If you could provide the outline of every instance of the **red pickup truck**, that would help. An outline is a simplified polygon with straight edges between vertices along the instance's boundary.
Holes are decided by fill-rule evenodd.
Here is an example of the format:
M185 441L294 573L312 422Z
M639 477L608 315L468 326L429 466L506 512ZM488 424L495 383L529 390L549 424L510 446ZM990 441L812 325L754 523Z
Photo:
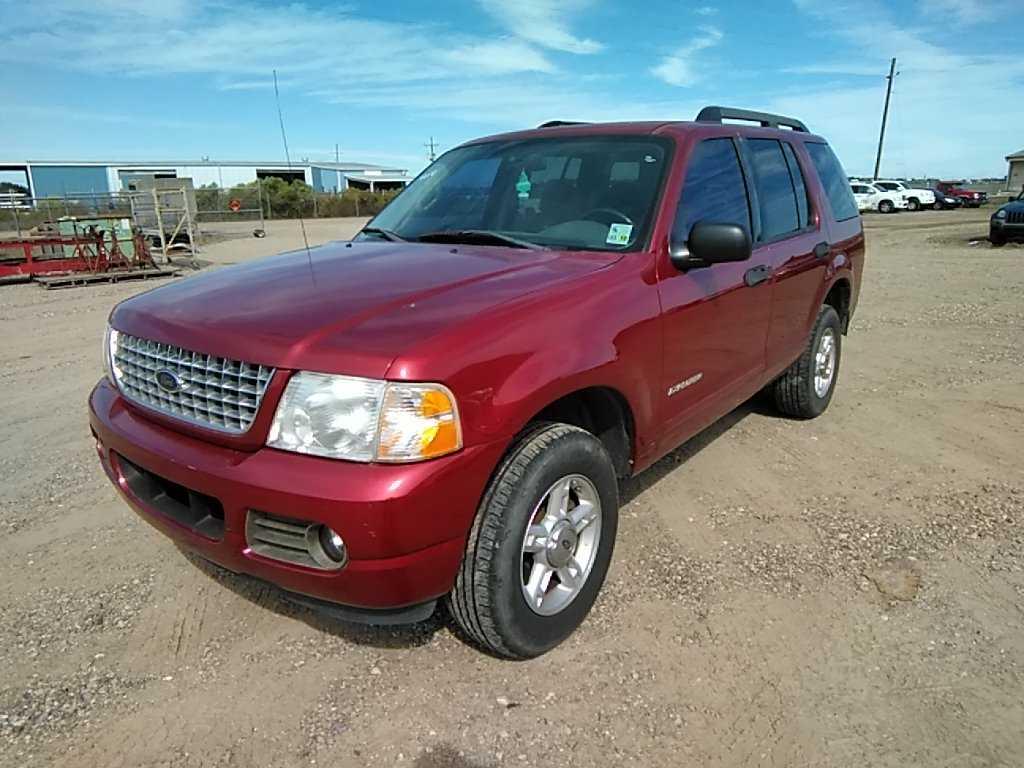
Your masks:
M472 141L439 157L351 242L339 242L209 272L127 299L112 311L104 346L106 373L90 396L90 421L102 467L132 508L181 547L232 571L275 584L288 596L342 618L373 623L416 621L429 616L440 598L467 636L492 653L518 659L541 654L567 637L586 617L603 583L616 539L620 479L633 476L767 386L783 415L814 418L829 406L838 376L842 340L857 302L864 252L861 223L846 175L827 143L795 119L710 106L694 122L559 124Z
M936 189L943 194L952 197L959 198L965 207L970 207L977 208L987 202L988 198L987 193L969 190L962 188L962 182L950 181L942 181L937 183Z

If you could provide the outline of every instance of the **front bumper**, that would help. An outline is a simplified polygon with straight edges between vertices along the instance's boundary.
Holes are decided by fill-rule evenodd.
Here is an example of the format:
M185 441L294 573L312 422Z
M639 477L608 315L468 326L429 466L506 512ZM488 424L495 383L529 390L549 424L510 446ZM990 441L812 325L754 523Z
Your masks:
M1006 222L1006 220L990 219L990 238L1009 240L1024 240L1024 222Z
M231 571L273 583L287 591L337 604L372 610L407 608L431 601L451 590L463 554L466 538L490 475L505 449L504 440L466 448L447 457L414 464L362 464L294 454L268 448L247 452L208 443L151 421L124 400L105 379L96 386L90 397L90 421L100 459L107 475L138 514L181 547ZM246 540L246 518L249 510L328 525L345 539L350 561L338 571L322 571L261 556L250 549ZM211 534L210 527L185 525L138 496L129 485L124 469L133 465L221 504L223 523Z

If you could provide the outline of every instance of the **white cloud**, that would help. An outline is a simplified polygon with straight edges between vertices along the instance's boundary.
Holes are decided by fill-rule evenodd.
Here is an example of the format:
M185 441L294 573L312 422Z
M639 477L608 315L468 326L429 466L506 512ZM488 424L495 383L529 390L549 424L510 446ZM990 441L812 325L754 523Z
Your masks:
M217 0L176 0L189 8L166 14L137 12L127 0L106 0L98 8L68 0L59 5L36 3L22 6L22 12L9 14L14 21L0 28L0 60L16 63L37 60L39 51L60 51L53 64L83 71L137 75L201 74L214 76L221 86L242 91L266 85L271 69L277 69L282 83L308 87L337 83L353 84L422 81L450 77L474 78L489 75L554 70L542 53L521 40L485 39L436 25L384 21L355 16L345 8L320 9L300 4L273 6L224 6ZM131 45L125 45L124 27L130 14Z
M583 0L479 0L482 7L512 33L525 40L548 49L577 54L592 54L604 49L599 42L573 35L569 28L568 18L572 13L584 9L589 3Z
M696 55L702 51L718 45L724 36L720 30L712 26L703 26L698 29L699 34L688 42L683 48L670 55L666 56L655 66L650 70L653 75L669 85L680 87L691 87L700 80L702 75L697 66Z
M714 15L718 13L718 9L713 6L706 5L704 6L700 6L694 9L694 13L698 15L705 16L710 16Z
M1010 10L1005 3L994 0L929 0L925 7L933 14L947 18L951 15L958 24L971 25L992 21L996 19L1000 13Z
M765 96L756 107L792 114L805 120L811 129L829 138L850 173L865 173L873 168L890 55L898 60L882 164L886 174L946 176L997 175L1005 173L1004 155L1018 148L1024 116L1024 99L1019 98L1024 84L1024 61L1017 55L971 55L962 46L952 50L933 41L944 37L945 27L906 28L893 23L886 7L871 0L797 0L798 7L818 22L831 41L827 47L836 58L799 67L800 74L818 74L829 78L812 87L793 88L791 92ZM962 118L971 126L967 133L949 127ZM873 81L858 78L854 81L844 75L873 76Z
M552 72L555 68L538 50L520 41L514 40L497 40L470 44L454 49L445 54L445 59L455 64L476 69L478 74L505 74L530 71L539 72Z

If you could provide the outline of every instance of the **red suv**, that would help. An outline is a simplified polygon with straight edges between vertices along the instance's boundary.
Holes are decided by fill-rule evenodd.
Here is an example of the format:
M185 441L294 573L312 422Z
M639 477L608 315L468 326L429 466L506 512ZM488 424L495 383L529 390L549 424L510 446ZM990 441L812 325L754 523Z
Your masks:
M808 419L826 410L836 385L842 341L857 301L864 251L861 222L845 173L827 144L797 120L711 106L693 122L594 124L558 123L470 142L440 157L354 239L213 271L129 299L112 310L104 350L106 374L90 395L91 424L103 468L136 512L184 548L227 569L278 585L289 596L344 618L376 623L415 621L430 615L440 597L466 634L492 653L519 658L539 655L567 637L587 615L604 581L616 537L619 481L641 471L767 385L782 413Z

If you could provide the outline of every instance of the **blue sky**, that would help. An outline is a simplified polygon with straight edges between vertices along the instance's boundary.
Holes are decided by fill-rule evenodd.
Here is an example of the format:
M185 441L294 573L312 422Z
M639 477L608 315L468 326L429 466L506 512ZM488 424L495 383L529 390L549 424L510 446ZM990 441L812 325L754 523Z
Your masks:
M268 4L213 0L44 0L0 0L0 99L5 117L0 130L0 159L81 159L283 159L270 75L277 68L293 158L331 159L339 142L343 158L420 169L425 163L424 143L432 134L445 149L475 136L538 124L544 120L691 119L702 105L714 103L777 111L799 117L831 141L851 174L871 173L889 57L900 59L882 172L888 175L981 176L1006 174L1005 154L1024 148L1024 67L1019 24L1007 22L1009 0L887 0L780 0L776 2L625 0L459 0Z

